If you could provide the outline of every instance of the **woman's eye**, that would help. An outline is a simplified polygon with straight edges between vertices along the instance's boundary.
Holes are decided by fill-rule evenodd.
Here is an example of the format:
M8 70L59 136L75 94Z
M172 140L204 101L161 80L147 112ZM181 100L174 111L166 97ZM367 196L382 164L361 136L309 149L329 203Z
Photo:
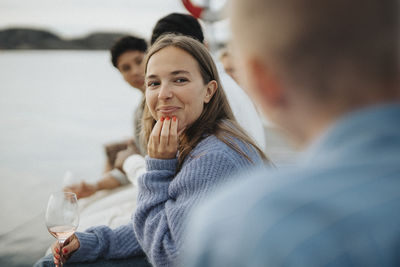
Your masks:
M185 78L179 78L174 81L178 83L183 83L189 81Z
M153 87L159 85L159 82L151 81L147 83L148 88L149 87Z

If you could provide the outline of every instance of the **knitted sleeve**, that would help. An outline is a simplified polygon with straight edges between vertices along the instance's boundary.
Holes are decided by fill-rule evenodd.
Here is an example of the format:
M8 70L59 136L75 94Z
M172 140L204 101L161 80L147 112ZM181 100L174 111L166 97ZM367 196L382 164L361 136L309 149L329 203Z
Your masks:
M94 261L99 258L114 259L127 258L133 256L138 255L143 253L136 239L132 224L130 223L114 229L112 229L106 226L98 226L89 228L86 232L77 232L76 234L80 243L80 247L72 256L67 262L75 262Z
M136 212L134 216L134 227L137 239L143 250L147 255L151 263L155 266L172 266L177 256L183 241L184 220L191 208L199 202L209 191L213 190L231 174L235 172L244 165L241 159L235 160L236 155L229 155L223 151L214 151L211 153L207 152L191 158L184 163L179 173L175 175L177 164L177 159L166 160L146 158L147 172L139 178L139 187L138 204Z

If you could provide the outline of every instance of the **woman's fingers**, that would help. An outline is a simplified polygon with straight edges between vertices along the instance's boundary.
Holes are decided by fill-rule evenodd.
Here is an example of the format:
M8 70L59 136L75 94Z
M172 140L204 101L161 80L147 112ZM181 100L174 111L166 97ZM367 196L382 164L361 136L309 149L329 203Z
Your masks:
M74 252L79 249L80 245L79 241L75 234L73 235L67 239L62 248L62 252L63 258L68 259L71 255Z
M61 262L65 262L71 255L72 253L78 249L79 249L80 244L75 234L74 234L65 241L63 246L61 247L59 243L55 242L52 246L53 257L54 263L58 266Z
M156 123L153 128L149 138L148 145L148 155L151 157L156 158L157 152L158 146L159 148L160 139L160 135L164 119L164 117L161 117Z
M162 127L164 119L164 117L161 117L156 123L154 126L150 136L150 141L158 145L160 141L161 140L159 140Z
M160 146L161 150L165 150L167 148L168 144L169 135L170 129L171 121L170 117L166 117L163 123L160 136Z
M153 129L149 140L148 147L148 155L153 158L166 159L170 159L176 157L176 154L178 145L178 131L177 133L178 125L178 120L174 115L172 118L166 117L165 119L161 118L155 125Z
M58 242L54 242L56 243L53 243L52 247L53 259L54 263L58 266L61 256L60 251L60 244Z
M169 138L169 146L173 149L177 150L178 138L178 130L177 132L178 126L178 120L176 116L173 116L171 122Z

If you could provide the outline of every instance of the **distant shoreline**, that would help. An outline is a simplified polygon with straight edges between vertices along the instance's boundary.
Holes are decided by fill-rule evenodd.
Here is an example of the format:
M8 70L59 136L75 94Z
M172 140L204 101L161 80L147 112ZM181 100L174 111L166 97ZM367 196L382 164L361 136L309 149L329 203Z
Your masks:
M122 37L129 35L140 36L131 33L121 32L95 32L79 38L63 38L56 34L48 30L40 29L18 28L9 28L7 29L0 30L0 52L3 51L44 50L53 50L57 51L64 50L81 50L85 51L96 50L109 50L116 41ZM226 43L221 42L217 44L218 49L222 48Z
M104 32L99 32L93 33L81 38L65 39L52 32L47 30L43 30L24 28L10 28L8 29L0 30L0 50L109 50L114 43L120 38L130 34L120 32L116 33Z

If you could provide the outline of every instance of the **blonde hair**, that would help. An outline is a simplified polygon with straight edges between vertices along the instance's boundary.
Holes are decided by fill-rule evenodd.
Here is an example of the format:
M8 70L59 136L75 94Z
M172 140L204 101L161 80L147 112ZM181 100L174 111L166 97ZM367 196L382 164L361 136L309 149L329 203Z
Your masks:
M234 138L241 140L245 143L254 147L262 158L266 159L264 154L255 143L238 124L235 119L221 84L217 70L212 58L203 44L192 38L184 36L172 34L168 34L161 37L152 45L147 54L145 60L145 71L147 74L147 65L150 58L159 51L167 47L175 47L183 50L190 54L197 62L204 84L214 80L218 83L218 87L208 104L204 104L204 108L199 118L183 132L180 138L179 146L178 167L179 171L185 159L196 145L207 136L214 135L223 142L250 161L249 156L244 153L235 142ZM144 109L142 121L142 140L145 141L146 147L152 130L156 122L146 105Z

